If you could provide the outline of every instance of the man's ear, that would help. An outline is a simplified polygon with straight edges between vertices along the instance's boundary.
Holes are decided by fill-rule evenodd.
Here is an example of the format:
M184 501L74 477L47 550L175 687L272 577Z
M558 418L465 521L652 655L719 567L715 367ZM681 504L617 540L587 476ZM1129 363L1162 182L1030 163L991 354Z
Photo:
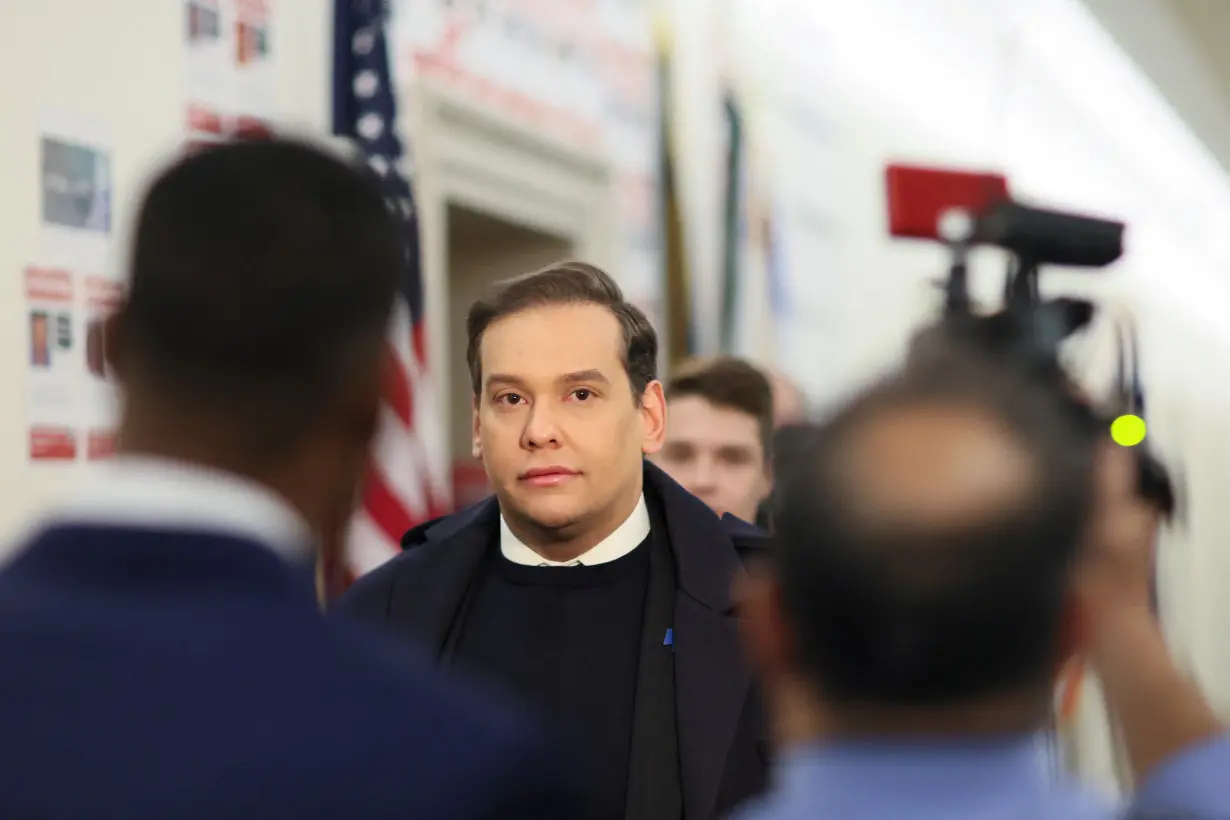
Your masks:
M355 438L361 439L369 448L378 435L386 387L393 378L399 366L394 352L387 347L380 357L376 368L353 369L348 387L337 394L338 408Z
M102 326L103 348L105 367L122 383L128 381L128 348L125 329L126 323L126 306L122 305L104 319Z
M1085 651L1092 641L1092 615L1075 594L1070 594L1062 610L1054 678L1059 702L1058 709L1061 720L1070 718L1076 709L1084 682L1086 666Z
M667 410L663 387L660 380L653 380L646 387L641 397L640 412L643 424L642 451L645 455L653 455L661 450L665 435L666 414Z
M1063 669L1082 656L1092 640L1093 622L1093 615L1076 594L1069 594L1062 608L1058 639L1056 664L1058 669Z
M476 395L472 399L472 457L478 459L482 459L481 430L481 423L479 411L480 401L480 397Z
M762 472L761 481L762 479L760 502L762 503L772 495L774 484L774 474L772 461L766 457Z
M766 568L749 567L747 573L741 573L735 580L734 595L746 654L761 674L767 677L782 674L789 669L793 652L792 639L780 607L780 589L774 573Z

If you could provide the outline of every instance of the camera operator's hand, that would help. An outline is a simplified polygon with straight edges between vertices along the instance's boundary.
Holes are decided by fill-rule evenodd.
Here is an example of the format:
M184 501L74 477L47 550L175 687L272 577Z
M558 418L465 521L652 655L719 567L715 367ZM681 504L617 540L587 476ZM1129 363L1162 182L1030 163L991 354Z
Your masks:
M1171 759L1223 732L1220 724L1197 687L1173 663L1160 626L1152 610L1150 596L1154 544L1161 515L1136 493L1137 467L1130 451L1108 443L1098 464L1094 516L1077 579L1077 591L1091 623L1089 656L1100 680L1111 715L1119 723L1133 772L1138 784Z
M1100 454L1096 477L1093 520L1081 564L1078 568L1078 591L1097 632L1124 619L1143 618L1152 623L1151 587L1154 563L1154 547L1160 520L1160 512L1137 494L1136 463L1130 450L1109 444Z

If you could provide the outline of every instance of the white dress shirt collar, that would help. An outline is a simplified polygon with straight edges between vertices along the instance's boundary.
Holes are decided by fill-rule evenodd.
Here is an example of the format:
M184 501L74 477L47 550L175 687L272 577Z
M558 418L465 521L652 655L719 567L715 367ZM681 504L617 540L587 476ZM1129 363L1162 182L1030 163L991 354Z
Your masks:
M238 476L182 462L145 457L120 456L100 466L99 475L51 513L52 522L155 528L187 529L245 537L261 543L291 562L313 561L315 539L306 521L285 500L263 485Z
M628 554L638 547L650 534L650 520L643 494L629 517L607 537L573 561L557 562L548 560L520 541L512 532L503 516L500 517L500 547L503 556L514 563L531 566L571 566L582 565L589 566L611 562Z

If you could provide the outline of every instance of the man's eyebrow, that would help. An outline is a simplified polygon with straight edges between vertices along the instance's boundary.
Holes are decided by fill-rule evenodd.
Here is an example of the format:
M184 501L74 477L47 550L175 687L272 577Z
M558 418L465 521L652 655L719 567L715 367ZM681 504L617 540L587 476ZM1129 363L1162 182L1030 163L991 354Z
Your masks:
M591 382L599 382L605 384L610 384L609 380L604 376L600 370L594 369L585 370L568 373L561 377L560 381L566 383Z
M488 388L495 384L523 387L526 386L524 380L514 375L498 373L492 373L485 378L485 386Z
M589 382L594 383L610 384L609 380L599 369L586 369L565 374L558 378L559 382L569 384ZM494 385L510 385L524 388L528 385L524 379L513 374L493 373L484 378L485 386L489 388Z

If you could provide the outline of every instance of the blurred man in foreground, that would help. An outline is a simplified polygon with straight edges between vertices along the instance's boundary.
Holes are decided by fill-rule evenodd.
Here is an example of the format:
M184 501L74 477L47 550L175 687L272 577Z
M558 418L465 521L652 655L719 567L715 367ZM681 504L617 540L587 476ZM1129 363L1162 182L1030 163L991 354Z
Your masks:
M770 453L774 430L773 397L768 379L758 368L740 359L726 356L689 362L673 375L666 387L667 410L666 436L655 462L680 484L710 506L719 516L729 514L748 522L756 522L760 506L771 490Z
M739 817L780 820L811 818L1112 818L1117 813L1073 784L1058 783L1038 765L1036 736L1047 724L1056 669L1078 649L1088 653L1120 721L1142 785L1133 805L1139 816L1230 817L1230 743L1202 698L1172 665L1149 607L1149 549L1157 514L1136 498L1131 456L1071 422L1070 408L1050 393L982 361L953 354L940 363L891 377L856 400L823 426L794 431L779 447L776 567L747 586L743 607L748 644L766 679L781 747L774 794Z
M85 493L40 524L0 580L0 814L9 818L164 820L236 818L561 818L552 763L533 730L431 671L429 662L324 620L315 601L313 551L339 545L364 470L380 404L384 335L403 263L397 229L375 184L353 169L306 146L270 141L211 148L182 160L156 178L139 211L127 301L111 322L108 355L124 390L118 456Z
M657 337L651 325L606 273L586 263L564 263L499 283L471 308L468 319L468 358L473 386L473 443L495 490L495 498L407 533L404 553L358 581L339 602L339 610L429 645L441 660L484 674L540 708L574 739L590 794L585 820L705 820L722 814L763 787L762 715L740 647L730 591L745 552L759 550L768 534L733 518L722 519L644 458L662 446L666 415L662 384L656 379Z

